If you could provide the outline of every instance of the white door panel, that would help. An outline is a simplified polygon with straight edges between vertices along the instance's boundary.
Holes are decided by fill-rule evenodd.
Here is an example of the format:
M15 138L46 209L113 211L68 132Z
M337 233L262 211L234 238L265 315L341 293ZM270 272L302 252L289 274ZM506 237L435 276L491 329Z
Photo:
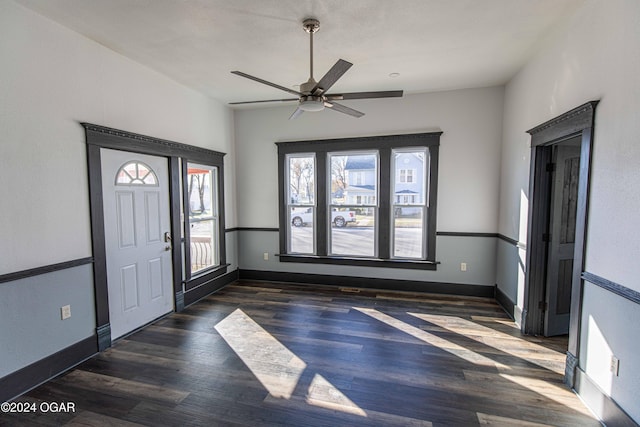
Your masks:
M101 149L106 252L107 256L107 275L109 299L109 309L112 339L116 339L173 310L172 271L170 243L165 241L165 233L169 231L170 222L169 207L169 182L168 163L166 158L106 149ZM124 171L120 168L130 163Z

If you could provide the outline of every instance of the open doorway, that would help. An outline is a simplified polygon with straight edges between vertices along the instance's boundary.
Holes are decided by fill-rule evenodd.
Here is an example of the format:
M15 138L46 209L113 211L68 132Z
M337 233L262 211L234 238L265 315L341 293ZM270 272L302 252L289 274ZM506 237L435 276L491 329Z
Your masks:
M528 131L531 136L531 155L527 249L522 329L525 334L550 336L569 333L565 374L565 382L570 386L574 385L575 370L579 355L585 245L587 222L591 153L595 112L598 101L591 101L565 113Z
M546 269L546 277L544 307L544 336L566 335L569 331L572 275L574 262L576 221L579 176L580 170L580 149L581 137L576 137L547 147L551 151L550 156L552 161L546 169L550 176L548 223L546 239L548 243Z

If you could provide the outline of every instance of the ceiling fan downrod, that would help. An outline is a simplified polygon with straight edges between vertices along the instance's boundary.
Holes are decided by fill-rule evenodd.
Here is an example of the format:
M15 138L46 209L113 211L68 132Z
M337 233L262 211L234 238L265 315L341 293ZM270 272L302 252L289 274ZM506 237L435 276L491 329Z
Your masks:
M303 21L303 27L306 32L310 34L310 77L309 82L316 82L313 78L313 34L319 30L320 24L318 20L312 18L308 18Z

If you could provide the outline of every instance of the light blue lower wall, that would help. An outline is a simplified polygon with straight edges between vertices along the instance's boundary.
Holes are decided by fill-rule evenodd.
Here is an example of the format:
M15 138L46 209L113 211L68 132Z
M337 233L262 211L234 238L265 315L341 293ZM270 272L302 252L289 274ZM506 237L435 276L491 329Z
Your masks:
M519 326L522 324L523 295L520 294L524 288L524 282L526 254L523 244L508 241L503 238L497 239L496 260L496 282L497 288L496 297L499 302L512 317Z
M593 284L585 280L584 287L580 342L579 367L600 390L618 404L636 423L640 423L640 339L640 305ZM605 407L601 394L581 394L587 405L601 418ZM611 371L611 355L619 359L619 371L617 375Z
M519 271L524 271L524 260L520 259L519 248L515 245L502 239L498 239L497 243L496 276L496 282L498 289L508 297L514 304L517 302L518 286L518 279Z
M434 282L491 286L495 285L496 245L497 237L438 236L436 246L436 258L441 263L436 271L384 268L358 267L339 265L310 264L279 262L277 255L279 251L279 232L269 231L240 229L239 234L239 268L249 270L334 275ZM467 272L460 271L461 262L467 263ZM269 253L269 260L264 260L264 252Z
M96 327L94 301L93 268L91 264L80 266L4 283L0 283L0 378L42 359L93 335ZM71 305L71 317L61 321L61 307Z
M238 269L238 230L230 230L225 232L226 259L226 261L229 265L227 271L231 272Z

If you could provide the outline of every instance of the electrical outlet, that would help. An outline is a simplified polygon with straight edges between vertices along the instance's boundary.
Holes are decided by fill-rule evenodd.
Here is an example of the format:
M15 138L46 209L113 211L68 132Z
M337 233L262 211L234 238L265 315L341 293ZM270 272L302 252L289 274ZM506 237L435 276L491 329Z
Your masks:
M65 320L71 317L71 310L70 305L66 305L62 307L61 308L61 316L62 320Z
M611 357L610 366L610 370L615 376L619 376L619 359L613 355Z
M269 260L269 254L268 252L264 252L263 257L264 260L267 261Z
M460 265L460 270L464 272L467 271L467 264L466 262L462 262Z

